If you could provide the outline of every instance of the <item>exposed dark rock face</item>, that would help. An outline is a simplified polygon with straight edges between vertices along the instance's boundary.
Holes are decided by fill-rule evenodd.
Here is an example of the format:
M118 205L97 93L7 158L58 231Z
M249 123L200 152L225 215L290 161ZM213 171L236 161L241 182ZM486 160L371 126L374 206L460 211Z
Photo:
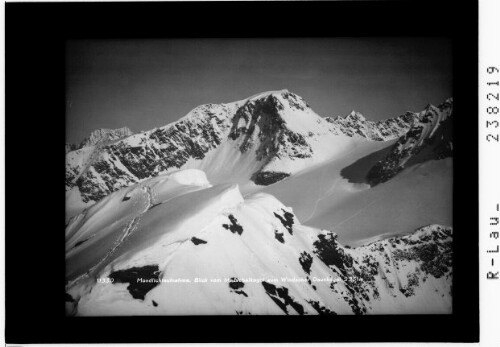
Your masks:
M358 315L368 312L362 299L369 301L369 298L364 291L368 290L367 284L362 281L365 279L372 283L374 282L374 278L373 274L369 275L363 267L358 268L354 267L353 257L344 251L343 247L339 247L336 234L330 232L325 235L318 235L318 240L314 242L315 252L322 261L327 265L331 267L334 272L336 272L343 281L348 292L344 294L344 299L351 307L354 314ZM334 291L334 281L331 286Z
M373 141L385 141L398 138L403 135L409 130L416 120L418 115L417 113L407 112L400 116L375 122L367 120L364 116L357 112L353 112L346 117L338 117L334 118L326 117L325 119L334 125L337 133L341 133L350 137L358 136L366 138Z
M203 244L207 244L207 241L194 237L192 237L191 240L192 243L196 245Z
M407 297L409 297L415 295L414 288L419 286L419 278L417 273L408 273L407 276L407 283L405 286L401 286L399 289L401 293Z
M275 239L282 243L285 243L284 237L284 233L281 233L277 230L275 230Z
M265 186L273 184L282 180L290 176L290 174L282 172L265 171L260 171L251 176L251 180L256 184Z
M278 287L270 283L263 281L262 284L265 290L267 295L282 309L284 313L289 314L289 306L295 310L295 311L301 315L305 314L303 306L296 302L294 300L292 297L290 297L288 288L284 287Z
M344 168L340 172L340 174L351 183L361 183L368 184L368 174L377 163L382 160L385 159L392 150L392 146L388 144L388 146L380 150L374 152L366 156L359 159L355 162Z
M274 158L284 157L301 159L312 157L312 150L303 135L289 130L280 114L284 107L280 100L273 95L270 95L265 98L254 100L248 102L238 110L232 121L232 126L229 138L233 140L239 140L241 153L244 153L251 148L255 149L256 159L263 162L263 167ZM289 176L289 173L266 171L257 171L252 174L251 178L256 184L263 185L269 185L277 182ZM299 97L291 93L287 92L282 94L288 101L291 107L302 110L304 110L303 103L300 102ZM256 129L260 129L257 134Z
M124 270L115 271L108 276L115 283L129 283L128 290L134 299L144 300L146 294L160 283L159 278L160 273L158 265L148 265L141 267L134 267Z
M246 152L253 144L257 137L260 141L256 150L257 160L262 160L266 158L274 156L279 150L276 139L280 136L281 131L285 129L285 124L279 113L283 109L283 105L274 95L270 95L265 98L250 101L238 109L232 121L232 127L229 135L229 139L236 140L241 137L240 142L240 149L242 153ZM254 134L257 125L260 133Z
M393 253L393 257L397 260L406 260L417 261L421 264L420 269L426 274L438 278L448 275L452 266L452 252L451 229L439 228L437 232L431 235L423 235L417 240L402 238L400 240L402 244L411 246L413 247L402 250L395 250Z
M313 260L312 256L305 251L301 253L299 260L299 261L305 273L310 274L310 271Z
M314 252L326 265L330 266L334 266L338 268L342 273L345 273L346 269L352 267L353 263L352 259L339 245L337 241L337 235L332 232L330 232L325 235L322 234L318 235L318 240L313 243L314 248Z
M239 280L238 278L234 277L232 277L229 282L229 286L231 289L233 291L238 294L248 297L248 295L241 289L244 288L244 283Z
M300 159L313 157L313 152L310 146L307 142L304 136L298 133L291 131L287 129L284 129L279 138L279 142L281 146L281 152L277 154L278 157L283 156L288 157L293 159L296 158Z
M229 285L232 289L236 290L244 287L244 283L239 280L238 278L232 277L230 280Z
M80 173L78 168L76 167L72 167L67 164L66 166L65 179L66 190L68 190L75 186L75 183Z
M310 107L301 97L293 93L288 92L284 93L283 92L283 96L288 102L290 107L293 108L304 111L306 108Z
M312 300L307 302L321 315L337 315L335 312L329 309L322 305L317 301L312 301Z
M401 156L392 152L388 156L373 166L369 171L366 177L369 184L373 186L383 183L389 180L395 176L404 169L399 164Z
M286 210L282 209L283 213L283 216L280 215L274 212L274 215L281 223L287 230L290 234L291 235L293 235L293 233L294 215Z
M178 121L174 124L114 141L98 141L98 145L88 160L88 165L82 168L66 165L66 190L70 189L76 185L79 189L83 202L97 201L120 188L134 184L143 179L153 177L170 170L180 168L190 159L203 159L206 153L221 144L223 131L229 126L213 112L214 104L201 106L193 111L192 117Z
M231 223L232 224L225 224L221 225L227 230L229 230L233 233L237 233L239 235L241 235L243 232L243 227L237 223L237 219L232 215L229 215L228 217Z
M367 180L369 184L373 186L387 181L395 176L404 169L413 165L430 160L444 159L453 155L453 136L452 127L453 115L452 100L450 99L438 107L428 106L419 116L417 120L408 132L397 141L385 158L376 163L369 171L367 175Z
M342 295L344 299L350 306L354 314L366 314L372 298L376 300L380 295L375 276L380 276L385 282L390 291L397 290L406 297L415 296L415 289L430 276L440 278L444 276L448 279L452 277L452 232L451 228L434 225L418 229L412 235L400 236L380 241L348 251L337 242L337 236L332 232L322 235L318 235L318 240L314 242L315 254L338 275L340 281L347 290L340 291L337 287L336 282L332 282L330 286L333 292ZM387 276L392 276L392 269L398 272L402 266L409 263L418 265L415 270L407 273L405 279L389 280Z

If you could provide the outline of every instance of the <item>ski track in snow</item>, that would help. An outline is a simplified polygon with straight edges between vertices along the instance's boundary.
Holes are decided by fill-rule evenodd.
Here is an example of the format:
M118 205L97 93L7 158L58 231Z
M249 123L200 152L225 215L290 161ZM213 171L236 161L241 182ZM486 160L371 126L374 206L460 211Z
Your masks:
M333 191L333 190L337 184L341 179L340 177L336 179L328 190L321 196L319 196L315 203L314 207L310 215L307 219L304 220L304 223L306 223L311 219L314 217L315 213L320 201L323 200L329 196Z
M367 208L372 205L380 199L375 199L369 203L350 216L340 222L336 224L332 227L333 230L340 225L341 225L354 217L358 215L362 212Z
M149 185L146 185L140 188L147 194L146 204L142 212L141 212L135 217L131 219L129 223L128 222L123 231L122 236L116 241L112 248L108 251L104 257L100 260L86 272L67 284L67 289L73 286L82 280L87 278L106 261L109 259L122 244L133 232L136 228L141 218L145 212L149 210L152 205L153 207L153 191Z
M318 192L317 194L318 198L315 203L314 207L311 213L311 215L303 222L306 222L314 216L314 214L317 208L319 202L323 197L323 195L321 193L325 174L327 170L323 170L323 171L320 178L320 183L318 186Z
M321 194L321 188L323 185L325 173L330 170L326 170L326 169L322 172L320 180L321 184L319 185L318 198L315 203L314 207L309 217L302 222L306 224L309 220L313 218L320 201L325 199L326 198L331 194L338 183L342 178L343 177L338 177L332 184L329 189L324 192L326 193ZM352 149L346 153L346 156L350 154L355 151L358 147L357 146Z

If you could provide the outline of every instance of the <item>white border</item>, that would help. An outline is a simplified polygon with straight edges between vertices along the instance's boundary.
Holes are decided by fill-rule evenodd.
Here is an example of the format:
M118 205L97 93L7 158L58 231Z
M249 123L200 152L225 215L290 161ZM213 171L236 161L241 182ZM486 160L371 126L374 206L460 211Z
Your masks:
M478 112L479 128L479 237L480 283L480 346L500 346L500 280L487 280L486 276L489 271L495 272L500 271L500 253L488 253L487 250L494 250L500 243L500 238L496 239L490 237L490 233L496 231L500 232L500 225L496 227L490 225L490 217L500 217L500 211L495 211L500 203L500 143L490 137L490 142L486 141L488 134L500 136L500 126L494 129L494 125L486 126L486 120L500 122L500 112L496 115L487 113L487 107L500 107L500 102L494 99L488 100L486 95L491 92L495 94L500 92L500 86L490 86L486 83L500 81L500 71L489 73L487 69L492 66L500 69L500 0L482 0L479 4L479 108Z
M499 216L500 212L496 211L496 204L500 204L500 143L486 142L486 135L492 132L485 127L486 120L496 119L485 112L486 107L494 105L485 97L491 90L486 84L493 76L486 73L487 66L497 66L500 70L500 0L479 0L479 108L478 112L479 132L479 193L480 211L479 215L480 269L480 346L500 346L500 333L498 328L500 324L500 280L486 280L487 271L500 271L500 254L494 258L495 264L494 269L491 264L492 255L485 252L489 249L494 249L500 241L490 238L490 233L494 231L490 225L490 217ZM5 21L5 4L3 1L0 5L0 56L0 78L2 82L0 86L0 236L0 344L5 344L5 287L4 283L5 275L5 167ZM343 346L363 346L363 344L355 343L345 344L341 343L334 345ZM401 343L390 345L397 346L415 346L415 344ZM245 344L245 346L268 346L273 344ZM121 346L140 346L145 344L121 344ZM475 206L474 197L470 197L471 206ZM431 343L425 345L430 346L444 345ZM373 343L374 346L384 346L385 344ZM471 345L458 343L452 346ZM281 344L295 346L304 344ZM186 346L186 344L169 344L174 345ZM225 346L233 346L237 344L225 344ZM500 120L500 114L495 118ZM471 234L477 230L470 230ZM85 346L76 344L71 346ZM67 344L58 344L59 347ZM39 2L27 0L26 2Z

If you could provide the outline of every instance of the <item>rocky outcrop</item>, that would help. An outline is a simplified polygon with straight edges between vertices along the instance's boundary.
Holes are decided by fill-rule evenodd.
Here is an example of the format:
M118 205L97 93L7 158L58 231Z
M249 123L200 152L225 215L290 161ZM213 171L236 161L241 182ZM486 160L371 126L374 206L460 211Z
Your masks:
M420 112L414 124L406 134L399 138L385 158L376 163L368 173L367 178L369 184L373 186L387 181L399 173L405 168L425 161L441 159L452 156L453 152L453 134L452 130L453 100L449 99L437 107L428 105L424 111Z
M397 117L379 121L369 121L359 112L352 111L347 117L339 117L333 118L327 117L326 120L331 123L338 132L351 137L362 137L374 141L386 141L398 138L407 132L411 128L417 117L417 113L409 112Z

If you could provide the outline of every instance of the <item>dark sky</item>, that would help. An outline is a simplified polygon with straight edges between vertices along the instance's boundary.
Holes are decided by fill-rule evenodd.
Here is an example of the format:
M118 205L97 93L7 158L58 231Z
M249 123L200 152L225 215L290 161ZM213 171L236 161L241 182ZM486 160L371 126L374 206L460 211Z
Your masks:
M237 40L221 39L90 41L70 41L67 45L66 85L67 143L78 143L92 131L99 128L116 128L127 126L134 132L156 128L178 119L198 105L236 101L264 91L286 89L303 97L320 116L347 115L352 109L360 112L370 119L383 119L398 115L406 111L421 111L428 103L437 104L452 96L452 60L451 43L445 39L411 38L335 38L331 39L247 39Z

